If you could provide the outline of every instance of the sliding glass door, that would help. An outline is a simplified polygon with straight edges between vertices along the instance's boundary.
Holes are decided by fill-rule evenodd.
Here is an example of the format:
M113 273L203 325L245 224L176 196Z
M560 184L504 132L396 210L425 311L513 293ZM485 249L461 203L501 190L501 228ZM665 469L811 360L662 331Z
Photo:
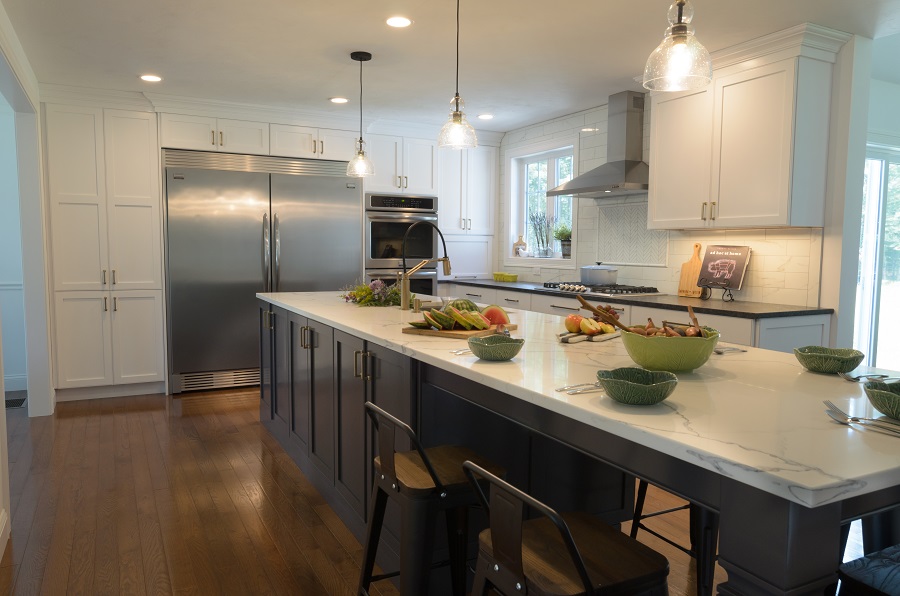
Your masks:
M866 161L860 247L860 265L857 286L854 345L867 355L866 364L900 371L900 151L869 149Z

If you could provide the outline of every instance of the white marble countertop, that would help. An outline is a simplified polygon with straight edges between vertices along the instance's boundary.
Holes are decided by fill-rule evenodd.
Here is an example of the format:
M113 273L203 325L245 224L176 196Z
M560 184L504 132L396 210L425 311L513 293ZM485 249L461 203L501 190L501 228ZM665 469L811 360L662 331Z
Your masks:
M706 364L692 373L678 373L679 384L673 394L658 406L642 407L618 404L600 392L572 396L553 390L563 385L595 381L597 370L634 365L620 340L560 344L554 335L563 331L563 317L527 311L509 311L511 321L519 326L512 335L527 339L521 352L509 362L487 362L470 355L456 356L449 351L465 346L465 340L405 334L400 331L408 320L421 320L422 315L393 308L361 307L345 303L335 292L257 294L261 299L320 322L537 405L803 505L817 506L900 484L900 439L872 432L861 432L833 422L825 415L822 399L830 399L843 409L859 416L878 417L879 413L870 406L861 385L833 376L806 372L792 354L752 348L747 351L713 355Z

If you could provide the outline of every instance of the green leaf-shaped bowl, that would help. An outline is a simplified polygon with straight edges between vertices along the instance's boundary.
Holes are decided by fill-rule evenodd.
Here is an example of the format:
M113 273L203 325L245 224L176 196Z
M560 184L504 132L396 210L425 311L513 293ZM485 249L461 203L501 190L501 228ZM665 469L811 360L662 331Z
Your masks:
M883 414L893 419L900 420L900 382L889 383L885 383L878 381L869 381L864 384L864 390L869 400L873 407Z
M630 367L624 367L611 370L599 370L597 374L598 380L608 396L618 402L630 405L654 405L664 400L670 395L677 385L677 378L673 373L664 371L649 371L642 368Z
M470 337L468 340L468 345L474 355L483 360L496 361L502 361L509 360L518 354L524 343L525 339L513 338L498 334L479 337Z
M713 351L719 338L719 331L708 327L703 327L704 337L661 337L655 336L649 337L631 332L622 332L621 339L629 355L635 363L646 369L656 371L691 371L706 363Z
M848 373L857 367L864 358L864 354L858 350L847 348L830 348L819 346L808 346L794 349L794 353L799 362L809 371L827 374Z

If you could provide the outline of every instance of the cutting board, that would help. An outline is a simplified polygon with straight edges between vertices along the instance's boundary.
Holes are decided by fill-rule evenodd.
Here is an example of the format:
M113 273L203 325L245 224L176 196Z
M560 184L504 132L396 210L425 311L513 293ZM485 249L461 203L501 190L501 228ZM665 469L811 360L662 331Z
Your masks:
M425 329L420 329L412 327L406 327L402 328L402 333L409 334L434 336L437 337L454 338L467 339L471 337L479 337L491 335L496 333L496 325L492 325L490 328L483 330L447 330ZM517 329L517 324L506 324L505 328L509 330Z
M699 297L701 294L701 288L697 286L697 281L699 277L702 263L700 257L701 244L696 242L693 246L693 253L690 259L683 264L681 270L680 281L678 287L678 295L685 297Z

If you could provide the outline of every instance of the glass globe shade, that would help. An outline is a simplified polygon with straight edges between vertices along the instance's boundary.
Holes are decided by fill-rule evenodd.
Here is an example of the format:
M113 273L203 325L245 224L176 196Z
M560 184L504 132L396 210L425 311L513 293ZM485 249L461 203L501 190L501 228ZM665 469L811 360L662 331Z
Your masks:
M438 141L438 147L446 147L454 149L465 149L477 147L477 138L474 128L469 124L463 111L464 103L461 98L454 97L451 101L451 110L448 120L443 126L439 134Z
M357 140L357 154L348 162L346 174L350 177L356 177L360 178L374 175L375 172L373 163L368 158L365 153L362 140Z
M691 30L673 32L674 26L667 34L663 41L651 54L646 63L643 78L643 86L650 91L681 91L702 88L710 83L712 75L712 65L709 53L698 41Z

